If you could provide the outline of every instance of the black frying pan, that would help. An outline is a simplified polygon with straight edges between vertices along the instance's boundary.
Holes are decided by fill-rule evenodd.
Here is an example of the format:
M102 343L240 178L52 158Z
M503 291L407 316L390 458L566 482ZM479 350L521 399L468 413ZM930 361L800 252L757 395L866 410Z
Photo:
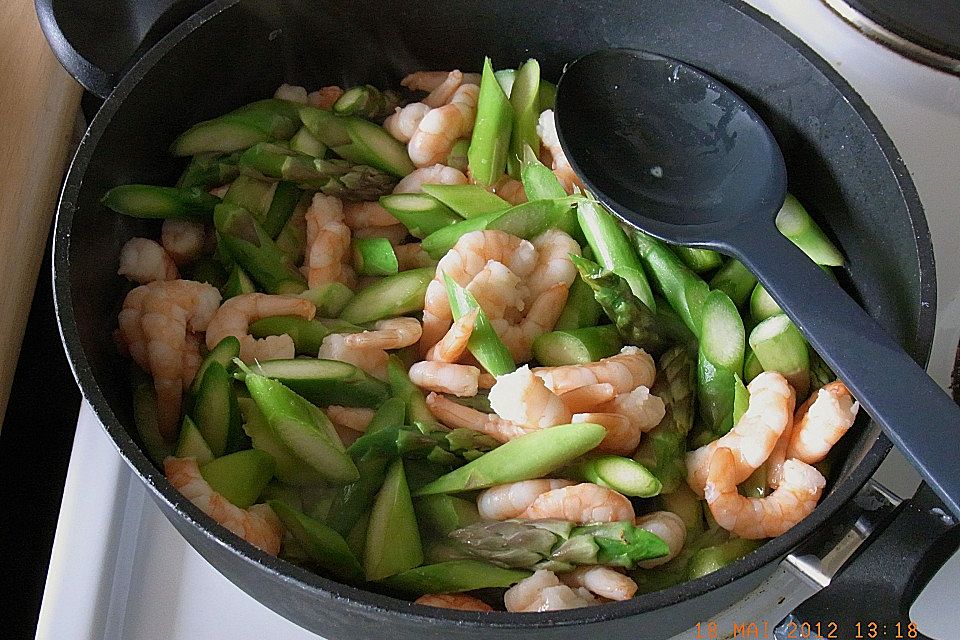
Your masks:
M851 501L891 448L876 427L864 421L844 442L843 459L818 509L796 527L735 564L697 580L629 601L592 608L539 614L473 613L433 609L347 586L264 554L211 521L170 486L140 450L133 436L129 386L111 337L125 285L116 275L118 250L131 235L157 235L157 226L111 214L98 203L106 189L123 182L173 183L182 166L165 152L171 140L191 124L269 94L283 81L314 87L324 84L392 84L412 69L479 68L484 53L501 66L514 66L533 55L542 62L546 77L558 79L563 63L602 46L643 48L690 62L716 76L746 98L770 126L786 156L791 191L812 210L849 258L843 282L919 361L925 361L932 340L936 298L932 247L917 193L895 148L865 104L831 68L797 39L758 12L733 0L666 0L590 2L426 1L343 3L300 0L216 0L149 49L124 72L105 74L70 46L57 22L59 2L36 0L42 25L62 60L87 87L103 93L117 80L77 152L64 188L57 221L54 282L62 333L78 382L119 449L172 523L213 566L258 600L296 623L332 638L493 638L668 637L707 619L757 586L790 550L835 539L853 525L852 519L878 507ZM897 567L894 572L857 562L846 575L866 575L877 589L866 591L856 582L840 593L830 588L817 611L844 625L838 637L852 636L855 620L899 621L905 617L912 600L958 543L960 528L931 516L932 498L922 489L867 552ZM836 608L846 600L870 603L870 608ZM106 12L115 2L90 2L86 6ZM172 1L148 5L154 14Z

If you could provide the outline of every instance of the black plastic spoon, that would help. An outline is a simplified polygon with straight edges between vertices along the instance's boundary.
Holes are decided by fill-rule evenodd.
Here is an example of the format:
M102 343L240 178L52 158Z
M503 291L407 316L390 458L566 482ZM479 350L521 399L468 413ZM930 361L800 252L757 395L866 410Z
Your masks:
M583 57L568 66L559 83L556 105L557 128L565 154L586 187L625 221L664 241L716 249L744 262L889 437L906 456L956 516L960 517L960 409L865 311L775 227L775 217L785 198L787 180L783 156L766 124L737 94L709 75L685 63L648 52L629 49L606 49Z

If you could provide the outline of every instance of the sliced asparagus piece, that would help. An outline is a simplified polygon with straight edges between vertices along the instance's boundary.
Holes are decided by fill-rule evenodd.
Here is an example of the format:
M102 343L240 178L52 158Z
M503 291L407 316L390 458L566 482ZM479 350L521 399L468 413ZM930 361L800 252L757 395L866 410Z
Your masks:
M318 316L325 317L334 317L338 316L354 294L350 288L340 282L332 282L323 284L303 292L299 296L312 302L316 306Z
M750 313L754 323L759 323L771 317L778 315L783 314L782 310L773 298L767 292L761 284L757 284L754 289L750 297Z
M302 513L280 500L270 500L269 505L281 520L286 530L290 532L299 543L312 561L343 579L354 581L360 580L363 575L362 567L341 535L322 523Z
M594 294L593 288L582 278L578 276L571 285L565 306L556 323L554 329L558 331L562 331L594 326L598 324L603 311Z
M192 419L187 414L183 420L175 451L173 455L179 458L191 457L196 459L197 463L201 465L213 460L213 454L209 446L205 441Z
M201 474L214 491L220 494L231 503L244 510L256 502L263 490L274 474L276 465L271 455L256 449L248 449L220 457L201 465L200 470Z
M228 372L232 371L234 358L239 357L240 349L240 344L238 339L234 336L227 336L220 341L207 355L196 372L189 394L194 399L199 392L201 382L207 370L212 363L216 362L225 368Z
M454 593L486 588L507 588L532 574L528 571L507 569L477 560L464 560L460 559L416 567L384 579L382 583L392 589L412 597L432 593Z
M200 382L192 411L192 416L198 429L216 458L238 450L242 441L241 417L236 394L233 388L233 378L219 362L210 361Z
M521 172L521 179L524 186L524 191L529 201L563 197L567 195L565 190L556 175L547 167L541 163L530 146L525 146L524 151L524 162ZM539 141L534 146L539 147Z
M704 548L695 552L691 558L687 570L688 579L693 580L718 570L730 564L758 548L763 541L735 538L718 545Z
M292 360L268 360L254 364L250 369L255 373L278 381L317 405L326 406L332 404L344 406L375 407L388 398L390 394L389 387L384 383L370 376L352 364L340 361L316 359L294 359Z
M367 580L379 580L419 566L424 560L415 513L406 480L402 460L397 459L392 463L372 508L367 534L364 556L364 573Z
M387 366L388 382L391 394L396 398L404 400L406 415L406 422L416 426L425 432L442 429L427 406L424 395L421 389L412 383L407 373L407 369L396 354L391 354Z
M309 465L293 453L288 446L281 441L253 399L248 397L239 397L238 402L244 421L243 430L251 440L253 448L269 454L276 464L275 476L286 485L298 487L319 485L324 482L323 478ZM299 496L297 502L298 506L300 502Z
M247 273L238 265L234 264L227 280L224 284L221 291L224 300L244 294L256 292L256 286Z
M267 180L249 175L239 175L231 184L223 198L224 203L236 205L245 209L250 213L260 222L264 220L272 202L277 185L275 181Z
M239 175L239 168L236 163L238 155L234 154L205 153L193 156L178 180L176 187L187 189L195 187L208 191L208 190L228 183Z
M469 164L468 154L470 141L463 139L455 143L447 157L445 164L462 172L467 172Z
M588 456L587 458L564 471L564 475L569 475L578 480L589 482L612 489L624 495L648 498L659 494L663 484L641 464L632 459L614 455Z
M322 158L326 153L327 149L325 145L305 127L301 127L295 135L290 139L290 148L296 152L317 158Z
M393 113L396 107L400 105L400 96L392 90L381 91L371 85L361 85L347 89L333 105L332 109L337 115L346 116L355 116L373 120L381 119Z
M501 216L503 212L498 212L490 213L457 222L448 226L443 227L426 236L421 243L422 248L431 258L438 260L444 256L465 233L486 229L488 225Z
M463 218L469 219L494 213L505 211L511 207L511 203L488 191L478 184L452 185L426 184L422 186L425 193L435 198Z
M618 353L623 345L619 332L614 325L601 325L563 331L559 330L539 335L533 342L533 353L538 362L545 366L558 366L591 363Z
M450 532L473 524L482 520L475 501L444 494L420 497L414 502L414 506L421 531L432 537L445 538Z
M190 217L195 218L209 218L220 199L208 193L200 187L165 187L141 184L127 184L112 188L102 198L102 203L115 212L132 217L150 219L160 219Z
M416 169L408 156L406 147L395 139L381 127L364 119L355 117L343 118L346 132L350 139L350 143L332 147L333 151L345 159L361 164L368 165L396 177L403 177Z
M641 259L648 268L652 277L671 306L680 316L693 334L699 337L701 325L701 316L703 303L709 292L709 287L697 274L692 271L663 243L635 229L632 237Z
M572 236L577 236L579 231L575 212L578 202L584 200L579 196L567 196L562 198L537 200L516 205L505 211L487 224L486 229L502 231L524 239L531 239L549 229L557 228Z
M487 186L492 184L503 174L509 149L513 125L513 109L506 95L495 77L490 59L485 57L477 107L477 114L468 154L470 172L478 183Z
M842 254L815 222L796 198L788 193L782 207L776 218L776 224L781 233L789 239L815 262L820 265L831 266L840 266L844 263Z
M323 340L330 332L322 323L316 320L309 320L296 316L271 316L255 321L249 325L249 333L256 338L287 334L294 342L296 353L313 356L318 352Z
M745 330L738 310L729 297L723 291L715 290L709 293L704 302L702 314L702 329L699 344L698 371L698 390L700 413L708 428L718 434L729 432L733 425L735 378L743 369L745 341Z
M444 273L444 281L454 320L458 320L464 315L475 309L479 310L473 329L468 342L468 349L488 372L495 376L513 372L516 368L513 358L509 350L494 330L485 313L472 294L458 284L448 275Z
M775 371L781 373L795 390L798 398L806 398L809 390L810 373L808 345L798 329L786 315L782 314L767 319L756 326L750 334L749 343L764 371Z
M432 196L418 193L396 194L380 197L380 204L402 223L406 226L410 233L416 237L423 239L437 230L463 220L446 205Z
M341 313L341 319L354 324L363 324L385 318L398 316L422 310L427 286L434 276L435 268L427 267L400 272L362 289L349 301Z
M524 155L524 148L538 146L540 141L536 129L540 112L539 103L540 67L536 59L529 59L517 72L509 97L510 103L513 109L513 124L507 161L508 173L515 178L520 178Z
M381 237L371 237L369 238L355 238L352 243L353 265L358 275L375 276L384 276L397 274L399 270L399 263L397 257L389 240Z
M300 293L306 289L306 284L299 271L288 263L276 245L251 214L238 206L226 204L221 204L216 207L214 221L221 242L231 257L267 292L276 294L291 293Z
M742 263L730 257L711 279L709 284L710 288L720 290L728 295L737 307L742 307L748 300L757 283L757 279Z
M262 221L262 225L265 231L271 238L276 239L293 214L303 196L303 192L294 182L278 182L270 205Z
M293 136L300 127L300 121L297 111L297 106L287 101L275 99L266 99L246 105L215 119L198 123L179 136L171 146L171 152L177 156L186 156L212 152L227 153L247 148L257 143L279 140L286 140Z
M672 246L673 250L688 268L698 274L708 272L722 265L722 256L713 250L682 246Z

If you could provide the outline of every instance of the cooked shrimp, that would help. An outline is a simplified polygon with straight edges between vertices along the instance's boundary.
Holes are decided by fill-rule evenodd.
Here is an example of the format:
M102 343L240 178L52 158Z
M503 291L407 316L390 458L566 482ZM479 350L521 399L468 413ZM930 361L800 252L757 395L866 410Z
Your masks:
M585 589L581 587L575 589L563 584L552 571L544 570L538 570L532 575L519 582L504 593L504 603L508 612L542 612L583 607L598 604L595 598Z
M595 452L629 456L633 454L639 444L643 432L626 416L616 413L585 412L574 414L570 421L574 423L587 423L598 424L604 427L606 434L600 444L596 447Z
M419 168L400 180L392 192L396 194L409 193L421 193L423 184L436 184L457 185L468 184L468 179L462 172L454 168L440 164L436 164L429 167Z
M657 536L666 543L669 551L668 555L644 561L637 563L640 568L649 569L663 564L675 558L681 552L686 540L686 527L683 520L677 515L668 511L656 511L636 518L635 525L652 533Z
M161 243L164 249L177 265L183 265L194 261L202 255L207 239L206 227L203 223L180 218L171 218L163 221L161 233Z
M479 369L473 366L443 362L421 361L411 366L409 370L409 377L414 384L424 389L437 392L452 394L458 397L471 397L477 395L478 387Z
M396 246L402 243L407 237L409 233L406 227L401 224L395 224L393 225L385 226L363 227L353 230L353 238L386 238L392 246Z
M573 481L561 479L537 479L514 482L491 487L481 492L476 499L479 512L482 518L490 520L506 520L520 517L535 501L543 493L575 484Z
M709 444L687 454L686 459L688 485L698 494L702 496L714 451L720 447L727 448L734 452L735 464L732 471L737 483L743 482L761 465L767 460L780 437L792 420L795 398L794 392L782 375L775 372L762 372L748 386L750 397L748 409L730 432Z
M789 459L784 463L782 477L778 488L766 498L752 498L741 496L737 488L737 463L735 453L726 447L720 447L712 454L704 496L717 523L725 529L743 538L752 539L772 538L783 534L811 513L815 509L826 483L824 478L814 467L795 459Z
M432 258L423 249L421 243L413 243L399 244L394 247L394 252L397 258L400 272L401 271L437 265L437 261Z
M618 394L614 399L596 408L597 412L606 412L619 414L629 419L634 427L641 432L649 431L659 424L665 414L665 406L663 401L657 396L651 394L648 387L641 385L630 392Z
M330 110L335 102L343 95L344 90L338 86L326 86L308 94L307 99L308 104L315 107L326 110Z
M573 170L564 153L557 133L554 114L553 110L545 110L540 115L537 126L537 131L542 143L550 153L552 157L552 169L568 193L572 194L575 187L582 188L583 184Z
M764 468L766 479L766 488L777 488L782 477L783 466L788 457L787 452L794 428L794 420L792 415L784 430L779 437L770 454L766 461L760 466Z
M425 104L433 110L449 103L456 92L461 86L463 75L459 70L453 70L448 73L446 78L429 93L422 101Z
M433 607L471 611L480 611L484 612L493 611L492 607L486 603L472 596L457 593L459 594L426 594L416 599L414 603Z
M808 399L798 410L792 436L789 443L787 456L808 464L813 464L824 459L832 447L849 429L855 421L859 406L842 382L835 381L826 385Z
M156 281L178 280L179 274L176 265L161 245L150 239L134 237L127 241L123 246L120 253L118 274L133 282L143 285Z
M275 98L303 104L308 104L308 93L304 87L292 85L284 83L279 86L275 92L274 97Z
M344 271L344 263L350 254L351 233L344 221L343 204L338 198L317 193L305 215L307 229L306 254L302 270L308 281L309 287L314 288L322 284L339 281Z
M426 360L451 363L457 362L466 350L479 313L479 308L474 308L454 322L443 338L432 347L426 355Z
M397 107L394 113L386 118L383 124L384 129L398 141L406 145L417 131L420 124L431 108L422 102L415 102L402 107Z
M523 185L521 181L505 175L493 184L489 190L508 202L513 205L524 203L527 199Z
M426 402L432 414L442 423L451 428L467 428L488 435L502 443L529 433L533 429L505 420L494 414L487 414L472 408L461 405L437 393L431 393L427 395Z
M408 144L408 153L415 166L426 167L445 161L447 157L458 139L467 137L472 131L476 117L477 101L479 94L479 87L475 85L463 85L456 90L449 102L431 110L423 117Z
M217 310L221 297L217 289L208 284L184 280L154 281L138 287L128 292L118 317L119 327L118 336L138 365L153 376L157 397L158 424L162 435L169 440L175 435L180 417L181 394L191 383L196 370L192 365L199 357L199 342L187 336L207 330Z
M318 358L322 359L337 360L347 362L356 366L365 372L381 380L385 380L389 355L385 350L377 347L367 347L361 348L349 346L347 339L351 334L338 334L334 333L325 337L318 352Z
M559 397L547 388L541 379L533 375L528 366L524 365L511 373L498 376L497 381L490 391L489 398L492 410L502 418L515 423L538 429L569 423L572 415Z
M450 72L442 71L417 71L406 76L401 80L400 85L412 91L420 91L431 92L438 88L442 83L448 79ZM462 73L460 79L462 84L472 84L479 85L481 78L480 73Z
M469 288L472 279L493 261L505 266L513 275L516 281L530 274L536 264L536 251L531 243L501 231L475 231L463 235L438 263L435 277L429 284L425 295L423 319L423 336L421 340L421 353L425 354L446 332L452 323L452 315L444 281L445 273L461 286ZM487 313L496 317L491 308L490 312L480 303Z
M404 317L398 317L375 322L373 330L350 334L345 334L344 343L348 348L367 349L373 348L386 350L399 349L414 344L419 341L422 332L420 322L414 318Z
M328 417L335 425L339 425L347 428L355 432L364 433L375 414L375 410L369 408L359 407L347 407L336 405L329 405L325 412Z
M294 342L290 336L285 334L256 339L248 333L249 323L268 317L293 315L309 320L315 316L316 308L311 302L295 296L248 293L228 299L216 312L208 325L206 335L206 344L208 349L212 349L226 336L235 336L240 340L240 357L245 362L251 362L255 360L288 359L293 358L295 354Z
M491 389L496 382L496 377L484 371L480 374L478 382L479 388L484 389ZM466 355L472 355L471 353Z
M612 600L621 601L631 599L639 587L631 578L612 568L604 566L579 566L571 572L558 576L561 581L568 586L575 588L584 588L595 595Z
M616 396L613 385L606 383L597 383L575 388L560 395L560 397L571 413L583 413L590 412L597 408L598 406L611 400Z
M629 499L614 490L591 483L583 483L552 490L540 495L519 517L527 519L558 519L583 524L599 522L633 521L635 517L634 509Z
M343 204L343 218L346 225L352 230L369 227L385 227L399 224L398 220L378 202L372 201L347 202Z
M473 277L465 288L472 294L489 319L508 319L514 322L518 319L526 304L526 299L529 295L529 289L524 283L522 279L505 265L495 260L489 260L483 268Z
M654 381L656 372L653 358L642 349L632 346L626 346L616 355L583 365L569 365L554 367L540 367L533 370L534 374L544 379L547 386L557 393L562 394L580 387L602 383L607 383L613 386L616 393L627 393L640 386L651 387Z
M221 525L253 545L272 555L278 555L283 534L279 518L267 504L256 504L247 509L242 509L231 503L219 493L213 490L201 475L197 462L194 458L167 457L164 461L164 473L169 481L182 495Z

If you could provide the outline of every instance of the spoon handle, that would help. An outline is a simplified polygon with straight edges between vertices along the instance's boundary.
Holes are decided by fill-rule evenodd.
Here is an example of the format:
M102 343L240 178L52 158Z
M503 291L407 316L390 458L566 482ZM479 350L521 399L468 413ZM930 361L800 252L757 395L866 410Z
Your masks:
M771 225L756 226L729 239L723 248L740 260L758 277L766 289L840 378L863 407L926 480L955 516L960 517L960 409L909 355L830 277Z

